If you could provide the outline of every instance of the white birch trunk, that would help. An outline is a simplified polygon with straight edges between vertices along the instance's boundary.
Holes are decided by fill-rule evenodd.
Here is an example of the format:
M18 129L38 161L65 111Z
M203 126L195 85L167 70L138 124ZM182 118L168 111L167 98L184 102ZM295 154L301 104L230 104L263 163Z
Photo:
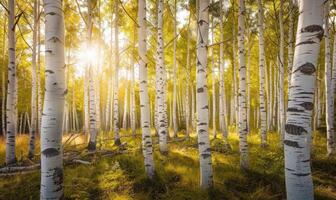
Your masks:
M41 133L41 190L40 199L59 199L63 198L63 163L62 159L63 155L62 140L62 127L64 110L65 96L67 92L65 78L64 35L64 24L62 2L61 0L44 0L45 24L45 37L46 53L45 57L46 67L45 71L46 75L45 93Z
M296 200L301 199L310 200L314 199L314 195L313 186L310 163L310 148L311 124L313 105L313 98L315 87L317 59L320 47L320 42L323 37L323 8L324 0L301 0L299 3L299 10L300 14L298 24L292 74L291 83L291 87L289 91L289 96L287 114L287 119L285 127L286 134L284 140L285 168L286 188L288 200Z
M282 20L283 14L283 0L280 0L279 20L280 33L279 62L279 97L279 124L281 140L282 142L284 135L285 119L285 115L284 96L284 70L284 37L283 18Z
M8 165L12 164L16 162L15 153L15 146L16 124L16 99L16 92L17 94L16 87L16 64L15 51L16 47L15 28L14 22L15 20L15 0L8 0L8 12L9 10L8 17L8 52L9 56L8 61L8 74L7 91L6 114L6 154L6 164Z
M151 135L150 128L150 108L148 90L147 67L148 62L147 55L147 49L146 45L147 37L146 30L147 32L146 7L146 0L138 0L138 12L139 28L138 33L139 45L138 49L139 53L139 70L140 92L140 105L141 117L142 139L142 145L144 157L144 162L146 173L149 178L153 178L154 174L154 170L153 151Z
M113 102L113 127L114 137L114 141L116 145L120 145L121 143L119 133L119 101L118 103L119 95L118 76L119 70L119 30L118 26L119 16L118 10L119 6L118 5L118 1L115 1L115 20L114 18L115 25L114 23L115 31L115 52L114 50L115 56L114 76L114 83L113 85L114 89Z
M219 76L219 117L220 129L224 138L226 139L228 135L227 126L227 120L226 114L227 116L226 107L226 101L224 76L224 64L225 66L224 59L224 44L223 46L224 36L223 17L223 11L222 13L223 7L223 0L220 0L220 43L221 41L220 46L219 52L220 51Z
M158 123L159 145L161 153L165 154L168 152L167 145L167 136L168 132L167 117L167 110L166 89L167 91L166 84L166 78L163 47L164 49L163 32L163 21L164 1L160 0L158 2L158 25L157 29L158 33L157 38L157 46L156 69L156 78L157 86L156 91L157 99Z
M260 130L261 138L261 145L264 146L267 144L267 132L266 115L265 94L264 84L265 70L265 66L264 68L265 60L264 41L264 37L263 33L264 27L263 15L264 15L263 9L262 0L258 0L258 25L259 45L259 84L260 82L259 88L259 92L260 112L260 116L261 126Z
M31 126L30 133L29 150L28 157L31 158L34 156L35 150L35 139L37 128L37 77L36 62L37 39L38 15L37 0L34 0L33 13L34 20L33 31L32 58L32 81L31 102Z
M196 103L197 111L197 126L198 142L200 165L200 186L203 188L207 188L211 187L213 183L212 164L210 147L209 134L209 107L208 102L207 79L207 46L208 42L209 22L209 0L203 0L199 2L198 19L198 30L197 53L197 71L196 75L197 85Z
M173 117L173 123L174 137L177 137L178 128L177 121L177 112L176 114L177 106L177 85L176 87L177 81L177 74L176 76L177 71L176 52L177 31L177 21L176 17L177 11L176 1L178 0L174 0L174 30L173 53L173 113L172 111Z
M245 48L244 44L245 30L245 4L244 0L239 0L238 31L238 49L239 55L238 53L239 61L239 95L238 93L239 98L238 105L239 109L238 126L239 132L239 136L240 142L239 140L240 158L240 166L244 169L248 169L248 154L247 133L247 129L246 106L246 71Z
M331 52L330 38L329 29L329 20L330 2L326 0L325 4L324 13L324 24L325 30L324 28L325 46L325 84L326 116L327 139L327 151L328 155L334 154L335 152L335 139L334 134L335 136L334 129L334 91L332 81L332 73Z

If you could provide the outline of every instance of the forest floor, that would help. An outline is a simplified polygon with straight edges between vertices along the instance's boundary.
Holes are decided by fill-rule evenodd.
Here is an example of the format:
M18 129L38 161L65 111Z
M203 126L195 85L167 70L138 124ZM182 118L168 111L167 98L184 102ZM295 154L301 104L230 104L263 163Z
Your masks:
M283 152L279 142L278 134L270 133L268 137L270 145L266 149L261 148L259 136L255 133L249 134L250 170L246 171L240 170L239 165L238 136L232 132L227 142L231 145L231 149L220 139L211 138L214 179L214 188L209 190L200 190L199 185L199 166L197 146L197 138L194 134L188 139L183 139L183 134L179 135L179 139L172 139L169 145L170 153L164 157L158 151L157 137L153 137L155 153L154 153L156 176L152 181L146 178L144 170L141 149L141 138L140 134L135 137L122 137L122 142L127 142L126 150L122 153L117 155L103 155L99 153L82 157L81 160L91 161L91 165L77 164L66 165L64 173L65 199L141 199L145 200L154 199L194 200L217 199L248 199L255 200L260 199L270 200L285 199ZM315 199L336 199L336 158L326 158L326 140L324 135L320 133L315 133L313 140L312 163L315 192ZM29 199L39 199L40 171L35 169L35 172L7 177L0 177L0 199L8 200ZM23 162L28 151L28 137L24 135L17 138L17 155L18 161ZM98 142L98 149L118 151L118 148L113 143L112 135L102 133ZM85 151L86 144L79 144L85 142L84 137L77 137L69 144L65 145L64 152L77 151ZM0 162L4 164L5 150L5 140L0 139ZM36 164L39 159L38 154L35 159ZM122 136L130 133L123 132Z

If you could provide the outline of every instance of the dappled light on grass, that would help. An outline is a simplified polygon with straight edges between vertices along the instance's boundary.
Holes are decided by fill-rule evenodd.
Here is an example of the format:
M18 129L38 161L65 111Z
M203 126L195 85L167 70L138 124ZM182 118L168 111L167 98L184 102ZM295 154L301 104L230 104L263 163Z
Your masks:
M172 199L176 200L193 199L205 200L216 199L283 199L285 193L283 171L283 152L278 143L278 133L268 133L269 145L266 149L262 149L258 143L259 135L253 133L249 135L251 169L244 172L239 168L238 135L231 133L228 139L232 149L226 152L212 151L212 157L214 176L214 189L203 191L199 189L199 165L197 143L197 139L195 134L188 139L168 144L170 150L168 155L161 155L158 149L158 144L154 142L154 155L156 170L156 175L153 182L146 178L141 151L141 137L121 137L122 141L127 143L127 151L120 155L103 157L99 154L92 157L93 165L82 165L78 164L66 165L64 174L65 194L66 199L118 199L122 200L135 199L145 200L150 199ZM313 171L316 199L335 199L336 160L326 158L325 153L325 137L319 133L315 133L313 143ZM35 200L39 195L39 187L40 175L38 170L31 174L5 178L0 178L0 199L12 199L18 196L15 191L21 190L19 197L31 197ZM113 138L111 133L100 133L98 140L104 144L99 148L112 150L117 148L109 138ZM17 141L22 149L28 147L28 136L18 136ZM211 149L223 143L221 138L211 139ZM87 146L77 145L69 147L64 151L74 150L81 151ZM4 149L0 148L0 154L4 156ZM77 142L86 139L83 135ZM68 139L69 135L66 135L63 140ZM127 135L123 131L120 136ZM158 138L154 137L153 142Z

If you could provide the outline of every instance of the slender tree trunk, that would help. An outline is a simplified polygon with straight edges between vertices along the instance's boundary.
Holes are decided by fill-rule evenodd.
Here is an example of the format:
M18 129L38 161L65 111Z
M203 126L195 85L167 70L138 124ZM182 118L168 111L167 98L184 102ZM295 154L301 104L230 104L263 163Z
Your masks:
M334 129L334 91L332 83L332 73L331 52L330 38L329 31L329 20L330 2L326 0L325 4L324 13L324 24L325 30L324 28L325 46L325 89L326 110L326 117L327 139L327 151L328 155L334 154L335 152L335 139L334 134L335 136Z
M64 24L62 4L62 0L44 0L45 23L46 67L45 71L46 75L45 95L43 113L42 119L41 146L41 199L61 199L63 196L63 163L62 159L63 155L62 138L62 127L64 107L66 91L65 75L64 38Z
M185 118L186 122L186 136L189 137L190 135L190 21L192 13L189 14L189 19L187 33L187 48L186 73L186 77L187 81L186 86L186 100L185 98L186 106L186 114ZM189 11L191 12L190 8L189 6ZM189 3L190 5L190 0Z
M140 92L140 106L141 116L142 138L142 145L144 157L144 161L146 173L149 178L153 178L154 174L154 169L153 152L151 135L150 130L150 108L148 90L147 67L148 61L147 57L146 36L147 25L146 14L146 0L138 0L138 10L139 30L138 34L139 43L138 47L139 53L139 70Z
M174 0L174 36L173 47L174 45L173 54L173 114L173 121L174 137L177 137L178 128L177 121L177 112L176 114L177 106L177 85L176 87L177 81L177 74L176 76L177 71L176 52L177 31L177 22L176 15L177 11L176 0Z
M210 49L211 59L211 66L212 84L212 121L213 137L216 138L217 138L216 124L216 86L215 88L216 82L215 70L214 57L214 52L213 48ZM211 42L213 45L214 41L214 29L213 16L211 16ZM211 0L211 3L213 3L213 0Z
M135 79L134 60L134 56L132 56L131 61L131 96L131 104L130 102L131 110L131 123L132 135L135 136L136 132L136 113L135 90ZM133 52L137 51L136 50L135 48L136 36L136 32L134 31L133 44ZM134 27L134 30L137 28L135 27Z
M8 12L9 10L8 17L8 52L9 56L8 65L7 100L6 105L6 122L7 128L6 126L7 131L6 138L6 164L8 165L12 164L16 162L15 153L15 146L16 124L16 104L17 106L16 99L16 92L17 94L16 87L16 60L15 51L16 47L15 28L15 23L14 25L15 17L15 0L9 0L8 3Z
M121 143L119 133L119 101L118 103L119 95L118 76L119 68L119 30L118 26L119 16L118 10L119 8L118 1L115 1L115 25L114 23L115 29L115 52L115 57L114 76L114 81L113 88L114 86L113 105L113 114L114 112L113 119L113 120L114 141L116 145L120 145Z
M292 0L291 0L287 2L289 2L289 19L288 36L288 90L286 91L289 91L290 86L292 69L293 61L293 56L294 38L293 34L294 30L294 6Z
M259 45L259 84L260 82L259 89L259 93L260 111L261 129L260 127L261 141L261 146L265 146L267 142L267 134L266 113L265 96L264 81L265 73L265 68L264 66L265 62L264 41L264 37L263 32L264 28L263 15L263 9L262 0L258 0L258 25Z
M128 107L128 69L127 71L126 80L126 84L124 89L125 93L124 100L124 106L123 121L123 129L126 130L127 128L127 123Z
M223 43L224 39L224 35L223 18L223 11L222 13L223 5L223 0L220 0L220 11L221 9L220 16L220 51L220 61L219 66L220 64L219 71L219 114L220 128L223 135L224 140L228 137L226 114L227 116L226 107L226 103L225 99L226 99L225 91L224 72L224 64L225 66L224 59L224 54L223 56L224 47Z
M1 105L2 112L1 110L2 118L2 132L5 137L6 135L6 93L5 76L5 72L3 72L2 75L2 107Z
M96 111L97 111L96 107L95 84L94 85L93 61L89 60L89 63L87 63L88 67L87 66L88 80L88 86L87 84L86 88L88 91L88 110L89 118L87 119L89 124L88 125L89 132L90 134L88 148L89 151L95 151L96 149L97 124L96 117ZM92 12L93 2L89 0L87 2L88 13L87 24L88 24L87 37L88 49L92 48L92 32L93 26L92 22L93 14Z
M158 128L160 152L164 154L168 152L167 145L167 136L168 132L167 117L167 112L166 89L167 91L166 84L166 76L164 58L164 54L163 50L164 46L163 35L163 21L164 1L160 0L158 2L158 25L157 29L158 33L157 37L157 41L156 74L156 79L157 85L156 92L157 98L158 120Z
M38 114L37 113L38 119L38 126L37 130L38 134L41 134L41 123L42 119L43 101L43 96L41 82L41 41L40 18L39 16L37 23L37 97L37 102L38 106L37 110ZM37 0L38 8L38 15L42 14L41 13L40 4L40 0Z
M200 163L200 184L202 188L207 188L212 186L213 182L212 165L210 148L209 133L208 131L209 127L209 107L208 102L207 79L207 46L208 42L209 22L209 0L203 0L199 2L198 19L198 30L197 53L197 71L196 75L197 83L197 94L196 96L197 100L196 104L197 110L197 125L198 143Z
M240 143L239 141L240 157L240 166L244 169L248 168L248 154L247 133L247 129L246 106L246 71L245 48L244 44L245 26L245 5L244 0L239 0L239 4L238 27L238 43L239 55L238 53L239 59L239 99L238 103L239 111L238 125L239 131L239 135Z
M31 102L31 117L32 123L30 131L29 154L28 152L29 159L33 157L35 152L35 139L37 127L37 78L36 61L36 57L37 37L38 9L37 0L34 0L33 13L34 20L33 31L32 58L32 81Z
M279 90L279 125L280 129L281 141L283 140L285 127L285 115L284 96L284 70L284 36L283 19L282 21L283 13L283 0L280 0L279 20L280 31L280 35L279 64Z
M306 200L314 199L314 194L310 163L310 148L311 126L311 122L313 106L313 98L315 87L317 59L320 47L320 42L323 37L323 8L324 0L306 0L299 3L299 17L292 74L291 86L289 92L287 115L287 119L285 127L286 134L284 140L285 167L285 171L287 198L289 200L305 199Z

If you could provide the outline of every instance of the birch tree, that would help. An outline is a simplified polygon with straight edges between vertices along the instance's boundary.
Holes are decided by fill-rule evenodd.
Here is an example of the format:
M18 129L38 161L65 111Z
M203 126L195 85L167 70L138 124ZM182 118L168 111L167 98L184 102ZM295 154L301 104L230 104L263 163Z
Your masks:
M258 25L259 45L259 92L260 112L260 117L261 125L260 129L261 137L261 146L265 146L267 142L267 137L266 133L267 129L266 120L266 114L265 95L264 82L265 72L265 68L264 66L265 62L264 41L264 37L263 32L264 28L263 15L263 9L262 0L258 0Z
M45 71L46 75L45 94L42 120L41 139L41 199L59 199L63 198L63 163L62 159L63 155L62 140L62 128L66 90L65 79L64 36L64 24L62 2L61 0L44 0L45 24L45 43L46 47L45 55L46 69Z
M142 147L144 158L144 162L146 173L149 178L153 178L154 174L154 169L153 152L151 135L150 130L150 108L148 90L147 67L148 62L147 55L147 50L146 43L147 39L146 29L147 31L146 8L146 0L138 0L138 19L139 23L138 37L139 43L138 47L139 55L139 70L140 92L140 106L141 118L142 140Z
M284 70L284 38L283 17L283 0L280 0L279 20L280 34L279 59L279 86L279 97L278 95L279 101L279 128L282 142L284 135L285 115L284 96Z
M119 33L118 22L119 18L118 7L118 1L119 0L115 1L115 17L114 22L115 30L114 35L115 33L115 49L114 54L115 52L114 58L115 56L114 76L114 81L113 88L114 86L113 92L114 90L113 101L113 125L114 137L114 141L116 145L120 145L121 143L119 133L119 104L118 100L119 92L118 82L119 62Z
M177 85L176 87L177 81L177 76L176 74L177 70L176 51L177 30L177 21L176 17L177 9L176 0L174 0L174 30L173 53L173 109L172 115L173 113L173 123L174 137L177 137L178 128L177 121L177 112L176 114L177 106Z
M324 0L301 0L299 3L299 12L300 12L297 31L295 50L291 82L291 86L289 92L288 106L286 119L284 144L285 164L285 174L287 197L288 200L292 200L303 199L307 200L314 199L313 192L313 186L310 163L310 148L311 124L313 105L313 98L315 87L317 59L320 47L320 42L323 37L323 8Z
M8 63L8 77L7 88L6 111L6 164L8 165L12 164L16 162L15 153L15 142L16 128L17 130L16 123L16 107L17 103L16 94L17 93L16 86L16 58L15 51L16 47L15 26L15 0L9 0L8 3L8 56L9 54Z
M38 14L38 7L37 0L34 0L33 13L34 20L33 31L33 35L32 56L32 81L31 102L31 125L30 134L29 151L29 155L28 155L31 159L34 155L35 151L35 138L37 127L37 71L36 67L37 49L37 44Z
M239 55L238 53L239 63L239 92L238 96L239 102L238 100L239 114L238 121L239 137L240 143L239 141L240 157L240 166L245 169L248 168L248 154L247 133L247 129L246 106L246 71L245 48L244 44L245 30L245 5L244 0L239 0L238 23L238 49Z
M325 92L326 98L325 96L326 104L326 117L327 139L327 151L328 155L334 154L335 153L335 149L334 124L334 93L332 81L332 73L331 52L330 38L329 31L329 18L330 2L326 0L325 4L324 13L324 23L325 31L324 29L325 47Z
M159 140L160 152L164 154L168 152L167 145L167 136L168 132L167 117L167 113L166 90L166 77L164 59L163 46L164 48L163 33L163 12L164 0L158 0L158 19L157 24L158 22L157 31L158 31L157 38L157 45L156 68L156 84L157 88L156 88L158 116L158 128Z
M220 54L219 81L219 118L220 128L223 135L223 138L227 138L228 134L227 128L226 113L227 115L226 108L226 103L225 98L226 100L225 92L224 73L224 54L223 56L224 47L223 43L224 39L224 35L223 18L223 10L222 12L223 6L223 0L220 0L220 48Z
M200 184L202 188L207 188L212 186L213 182L212 177L212 165L210 148L209 133L209 107L208 102L207 79L207 49L209 29L209 0L203 0L199 1L198 20L198 29L197 52L196 79L197 95L196 93L197 125L198 143L200 163Z

